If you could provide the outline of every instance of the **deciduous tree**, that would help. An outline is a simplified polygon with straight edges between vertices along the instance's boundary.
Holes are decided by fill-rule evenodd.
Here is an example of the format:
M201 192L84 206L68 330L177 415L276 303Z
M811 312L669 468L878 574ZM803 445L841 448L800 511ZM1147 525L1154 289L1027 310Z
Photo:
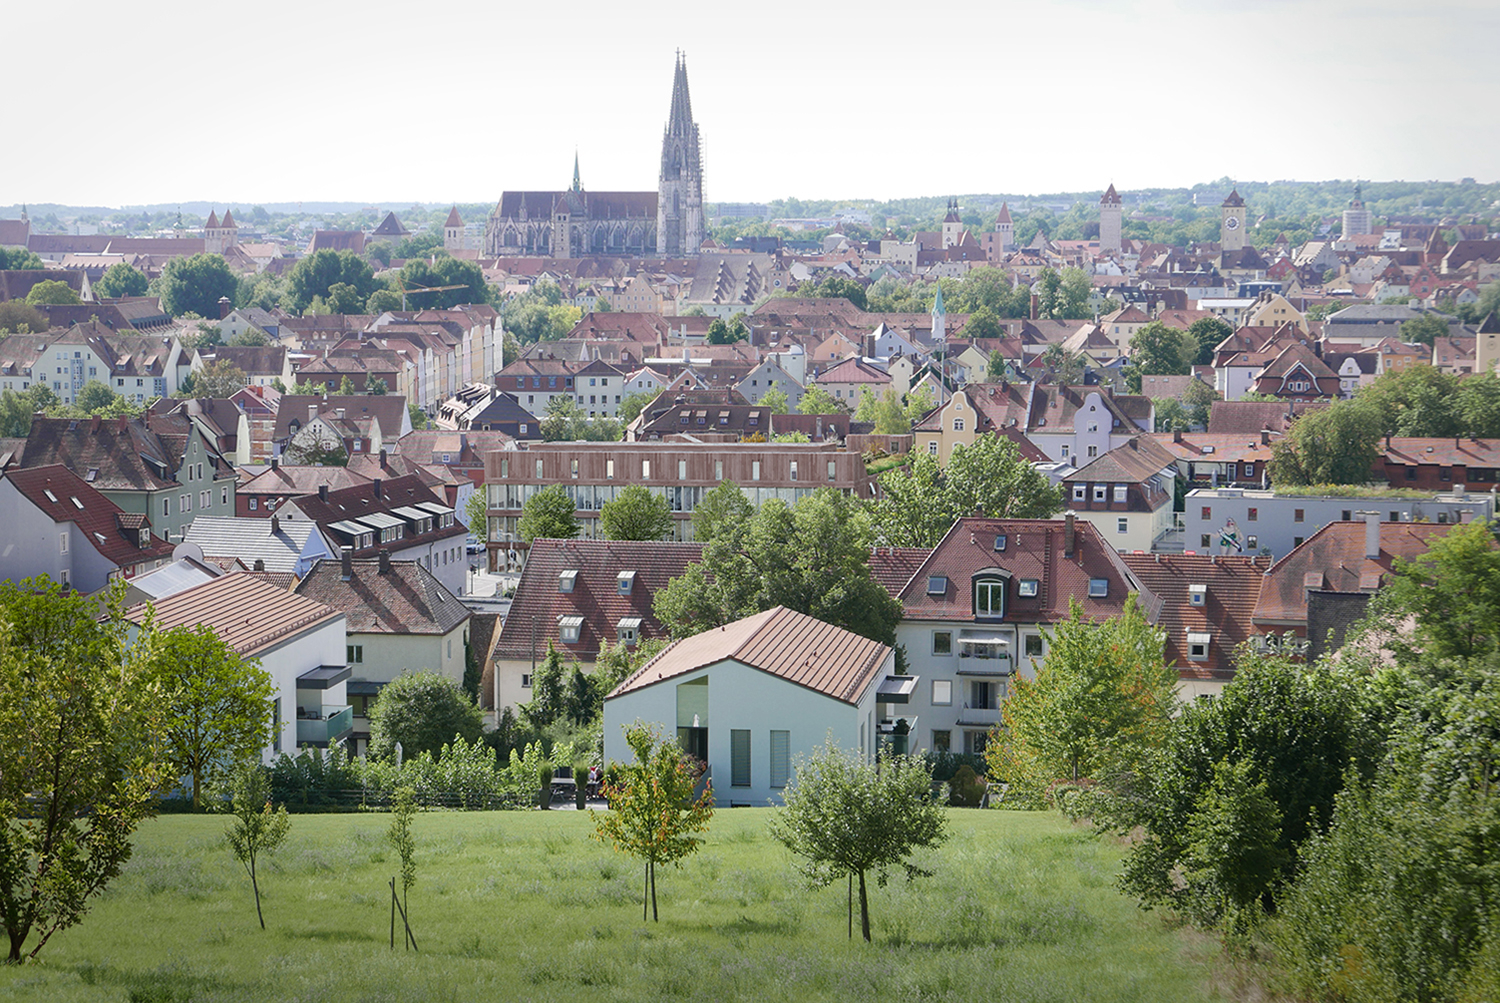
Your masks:
M577 536L581 528L576 517L576 505L563 485L552 485L532 495L524 504L518 527L522 539L528 544L537 538L552 539L571 539Z
M1336 401L1327 408L1306 413L1293 424L1287 434L1274 444L1270 472L1273 482L1289 485L1338 484L1362 484L1371 481L1381 430L1378 416L1357 401Z
M333 286L341 284L352 287L351 299L357 299L358 303L352 310L339 312L357 312L379 285L368 262L349 251L336 251L323 249L299 261L287 273L286 301L288 308L297 313L305 312L317 297L327 302Z
M813 887L824 887L842 877L857 878L861 929L865 942L871 940L867 876L874 872L878 886L884 887L892 870L901 869L909 880L932 873L911 860L916 850L937 848L946 838L946 813L931 795L932 773L924 761L901 756L886 756L878 764L856 753L839 750L830 738L821 749L798 761L793 780L783 793L784 806L775 811L770 823L771 835L801 859L800 867Z
M813 383L806 389L798 404L798 413L806 415L831 414L847 413L847 409L824 388Z
M615 498L604 504L599 513L605 538L613 540L648 541L661 540L672 534L673 522L670 507L666 498L641 485L630 485L621 489Z
M215 318L219 317L219 300L227 296L232 302L238 291L238 280L221 255L213 254L199 254L188 257L171 258L164 266L156 287L164 311L175 318L194 312L200 317Z
M129 296L143 296L147 293L148 281L145 275L127 263L120 261L110 266L93 286L95 294L104 298L119 298Z
M457 735L469 742L476 740L482 732L483 717L479 709L451 680L432 671L407 672L382 687L369 713L371 733L368 755L374 760L394 757L396 743L401 743L404 757L414 757L425 751L435 755Z
M0 301L0 335L11 333L42 333L48 329L48 321L46 315L21 300Z
M55 280L44 280L33 284L24 301L29 305L77 305L80 301L78 295L66 282Z
M697 779L696 772L676 743L663 740L659 732L638 722L625 729L626 740L636 757L636 763L622 766L618 784L605 783L602 792L609 803L609 811L594 813L595 837L644 862L643 922L648 903L652 920L657 921L656 865L661 864L675 866L698 849L704 840L692 834L706 830L713 813L713 792L709 786L694 800L693 794Z
M273 807L270 798L270 785L266 771L253 761L240 762L232 775L227 806L234 817L225 835L226 842L235 858L242 864L251 881L259 923L263 931L265 927L258 885L258 865L261 857L274 853L284 841L289 831L290 821L285 805Z
M706 544L720 537L732 534L748 523L754 515L754 508L736 483L727 479L705 493L699 504L695 507L692 519L694 540Z

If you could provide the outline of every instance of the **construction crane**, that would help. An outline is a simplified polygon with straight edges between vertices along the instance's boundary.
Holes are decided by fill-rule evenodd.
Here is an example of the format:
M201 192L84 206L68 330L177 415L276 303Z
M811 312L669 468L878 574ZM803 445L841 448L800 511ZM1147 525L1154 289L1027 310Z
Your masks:
M467 288L467 285L449 285L434 287L422 287L407 289L398 275L395 279L402 296L402 312L407 312L406 298L408 293L419 293L443 291L448 291Z

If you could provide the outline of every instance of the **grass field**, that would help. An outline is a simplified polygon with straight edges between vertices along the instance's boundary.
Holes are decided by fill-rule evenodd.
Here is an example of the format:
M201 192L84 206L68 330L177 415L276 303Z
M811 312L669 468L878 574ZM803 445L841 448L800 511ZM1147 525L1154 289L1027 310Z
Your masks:
M642 923L638 865L594 840L588 812L434 813L417 816L418 880L409 900L420 953L389 950L389 881L397 867L384 839L386 815L294 816L290 840L270 862L262 881L267 930L258 929L248 880L222 845L223 818L174 816L154 820L140 829L134 859L81 925L52 939L35 965L0 970L0 1000L260 1001L815 1000L1177 1001L1211 999L1216 952L1142 913L1112 887L1120 851L1052 815L973 810L952 812L948 845L926 860L935 877L871 890L874 944L847 940L845 887L807 891L786 853L765 834L768 809L739 809L716 814L704 848L681 868L659 871L661 923Z

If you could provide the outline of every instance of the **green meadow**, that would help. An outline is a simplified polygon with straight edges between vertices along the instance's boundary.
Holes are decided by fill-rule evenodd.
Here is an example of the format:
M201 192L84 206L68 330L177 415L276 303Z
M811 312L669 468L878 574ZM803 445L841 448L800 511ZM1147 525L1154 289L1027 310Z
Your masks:
M954 809L947 845L922 859L935 876L871 889L872 945L848 939L846 886L809 891L786 852L766 835L767 809L737 809L716 814L704 847L681 868L659 871L661 923L641 921L641 868L591 837L589 812L423 813L415 819L419 878L408 899L419 952L390 949L390 889L398 865L385 839L389 815L294 815L289 842L263 865L262 889L267 929L258 929L249 881L222 843L222 817L164 816L140 828L134 857L80 925L53 938L34 965L0 969L0 1001L222 1001L823 1000L1185 1001L1218 998L1218 948L1139 910L1113 887L1121 851L1051 814Z

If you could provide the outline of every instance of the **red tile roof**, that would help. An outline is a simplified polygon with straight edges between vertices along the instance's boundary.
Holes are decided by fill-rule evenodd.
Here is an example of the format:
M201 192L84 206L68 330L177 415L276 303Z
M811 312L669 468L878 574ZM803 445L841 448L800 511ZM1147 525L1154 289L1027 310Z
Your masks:
M1270 558L1253 557L1169 554L1124 554L1121 559L1152 592L1163 600L1162 614L1156 625L1166 633L1166 653L1169 663L1175 664L1182 678L1228 679L1233 676L1235 648L1255 634L1252 618ZM1189 660L1188 632L1211 634L1207 660ZM1206 586L1203 605L1193 605L1189 589L1193 585Z
M140 546L140 530L147 526L145 517L137 513L126 513L65 466L58 463L24 469L12 469L1 474L40 511L57 523L74 523L92 546L111 563L124 569L144 562L172 558L173 544L153 534L149 535L147 547Z
M727 660L734 660L846 703L856 704L875 679L893 649L888 646L792 610L779 606L724 626L675 641L613 691L611 698Z
M295 594L255 574L226 575L155 602L155 624L158 629L167 630L179 626L207 626L240 656L250 657L312 627L343 617L342 613L320 602ZM142 622L147 612L146 603L131 609L128 615L134 622Z
M931 548L919 547L878 547L872 552L869 562L871 577L893 596L899 598L905 587L931 554Z

